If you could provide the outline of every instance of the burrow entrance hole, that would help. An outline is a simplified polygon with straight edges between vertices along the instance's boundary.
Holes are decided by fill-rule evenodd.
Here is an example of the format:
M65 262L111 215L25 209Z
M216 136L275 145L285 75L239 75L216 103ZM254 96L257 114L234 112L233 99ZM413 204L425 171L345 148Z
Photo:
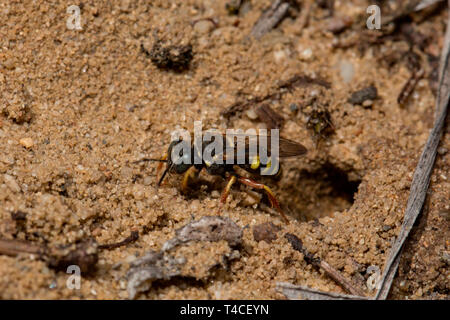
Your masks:
M332 164L328 163L313 171L300 170L280 185L282 190L283 198L283 203L289 210L291 216L301 221L307 221L316 219L327 216L331 216L336 212L340 212L350 208L353 204L361 180L350 180L348 172L343 171Z

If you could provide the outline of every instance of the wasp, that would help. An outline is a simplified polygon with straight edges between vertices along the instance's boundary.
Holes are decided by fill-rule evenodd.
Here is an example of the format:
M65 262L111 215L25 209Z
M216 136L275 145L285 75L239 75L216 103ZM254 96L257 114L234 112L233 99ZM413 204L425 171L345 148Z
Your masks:
M157 169L157 185L160 186L168 173L184 174L181 185L183 193L187 191L191 180L196 179L200 171L204 169L210 174L223 177L226 181L226 185L221 193L219 213L225 203L232 187L236 183L240 183L251 188L264 191L267 195L272 207L276 209L287 224L289 221L283 212L272 190L266 185L239 174L237 167L241 168L252 175L257 177L266 176L276 179L281 176L281 166L279 162L279 158L295 157L303 155L308 151L303 145L294 141L276 136L259 134L251 135L236 134L231 137L221 133L212 141L202 141L200 145L186 141L181 138L173 140L170 144L166 153L161 159L144 158L138 161L155 161L160 162ZM211 149L212 142L216 142L216 148L210 153L211 157L201 157L203 150ZM277 150L273 149L275 137ZM195 161L195 155L199 157L200 161ZM238 137L238 142L233 138ZM255 153L255 149L260 151ZM233 161L229 161L231 156Z

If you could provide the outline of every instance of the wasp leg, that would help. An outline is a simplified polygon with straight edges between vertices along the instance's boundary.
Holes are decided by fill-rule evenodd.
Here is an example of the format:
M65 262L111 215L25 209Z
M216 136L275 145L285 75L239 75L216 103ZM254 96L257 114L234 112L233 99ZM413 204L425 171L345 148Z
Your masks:
M197 178L199 171L195 166L192 166L186 171L183 177L181 189L183 194L187 194L189 189L189 182L191 179L194 180Z
M223 206L226 202L226 200L230 192L231 188L236 181L237 181L236 176L232 175L227 179L227 183L226 186L223 191L221 196L219 208L219 215L221 211Z
M157 167L156 172L157 173L156 175L157 183L160 180L162 168L163 168L164 162L159 162ZM167 152L160 160L167 160L168 156Z
M243 177L239 177L237 181L252 188L264 190L268 196L269 199L271 203L272 207L275 207L283 219L288 225L289 221L281 209L277 200L276 199L274 194L271 189L267 186L261 183L259 183L251 179Z

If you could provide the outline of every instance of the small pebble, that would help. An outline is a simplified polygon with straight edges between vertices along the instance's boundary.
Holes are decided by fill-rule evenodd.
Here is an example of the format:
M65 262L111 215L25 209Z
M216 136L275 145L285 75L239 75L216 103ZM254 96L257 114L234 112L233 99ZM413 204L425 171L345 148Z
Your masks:
M346 60L342 60L339 65L340 75L344 82L346 83L350 83L353 79L355 72L353 64L350 61Z
M310 95L312 97L317 97L319 95L319 91L315 89L313 90L311 90Z
M119 286L121 290L125 290L127 287L127 282L123 279L122 278L119 282Z
M243 206L254 206L260 203L262 196L261 198L261 194L254 192L247 191L246 194L241 202Z
M128 103L125 107L129 112L133 112L137 107L137 105L129 103L129 105Z
M47 275L50 273L50 269L49 271L48 267L44 266L41 271L42 274Z
M363 107L367 108L372 106L374 101L369 99L367 100L365 100L362 105Z
M285 51L286 50L279 50L274 52L274 59L276 63L278 63L285 59L287 55Z
M327 30L335 34L341 33L343 31L352 25L353 22L351 18L347 16L338 16L330 19L328 23Z
M378 96L378 92L376 87L372 85L357 91L353 92L348 100L349 103L362 105L366 107L370 107L373 103L373 100L377 98Z
M130 263L134 261L135 259L136 261L136 256L134 255L130 255L126 257L125 260L126 263Z
M304 61L311 61L313 58L314 57L313 52L311 48L306 48L300 52L300 59Z
M4 155L0 155L0 162L2 162L6 164L13 165L14 165L15 161L15 160L12 156Z
M268 223L264 223L254 226L253 229L253 236L255 241L259 242L263 240L267 243L271 243L272 241L277 239L277 232L281 230L281 228L277 226L270 222L266 222Z
M16 181L14 177L10 175L6 174L4 174L4 177L5 183L10 190L17 193L21 191L21 189L19 185Z
M241 6L240 11L241 12L239 12L241 16L243 16L249 12L251 11L252 7L251 1L244 1Z
M114 270L116 270L120 269L121 265L122 267L122 262L117 262L119 263L115 263L114 266L113 264L111 268Z
M299 111L298 110L298 105L295 103L291 103L289 107L290 107L290 111L293 112Z
M23 138L19 140L19 143L26 148L30 148L34 146L34 143L32 139L28 137L27 138Z
M220 192L216 190L214 190L211 192L211 196L212 198L216 198L216 199L220 197Z
M242 2L241 0L229 0L225 5L225 7L229 15L238 15Z
M255 120L259 117L258 116L254 109L249 109L248 111L247 109L246 115L247 115L249 119L254 120Z
M443 262L444 261L447 265L450 265L450 252L446 251L445 250L442 254L441 258Z
M409 287L407 282L404 280L402 280L399 284L399 288L403 291L408 291Z
M146 186L152 185L151 184L154 178L150 177L152 176L147 176L143 179L143 184Z
M439 147L437 151L440 155L444 155L449 151L444 147Z
M8 69L11 70L15 68L15 64L13 60L12 59L8 59L3 62L3 66Z
M446 209L441 210L439 213L438 213L440 217L441 217L447 221L450 221L450 210Z
M415 292L414 293L415 295L419 297L421 297L423 294L423 290L424 289L420 288Z
M214 28L214 24L211 21L207 20L201 20L194 24L194 31L200 34L206 34L210 33L213 29Z

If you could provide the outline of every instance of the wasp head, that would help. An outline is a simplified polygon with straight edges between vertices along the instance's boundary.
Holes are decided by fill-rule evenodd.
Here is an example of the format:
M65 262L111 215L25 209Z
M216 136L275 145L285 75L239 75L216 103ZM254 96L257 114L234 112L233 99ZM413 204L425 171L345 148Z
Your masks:
M168 154L167 164L166 168L158 183L158 187L160 185L168 172L173 171L179 174L181 174L185 172L194 164L192 148L189 143L180 139L171 142L168 149L167 156Z

